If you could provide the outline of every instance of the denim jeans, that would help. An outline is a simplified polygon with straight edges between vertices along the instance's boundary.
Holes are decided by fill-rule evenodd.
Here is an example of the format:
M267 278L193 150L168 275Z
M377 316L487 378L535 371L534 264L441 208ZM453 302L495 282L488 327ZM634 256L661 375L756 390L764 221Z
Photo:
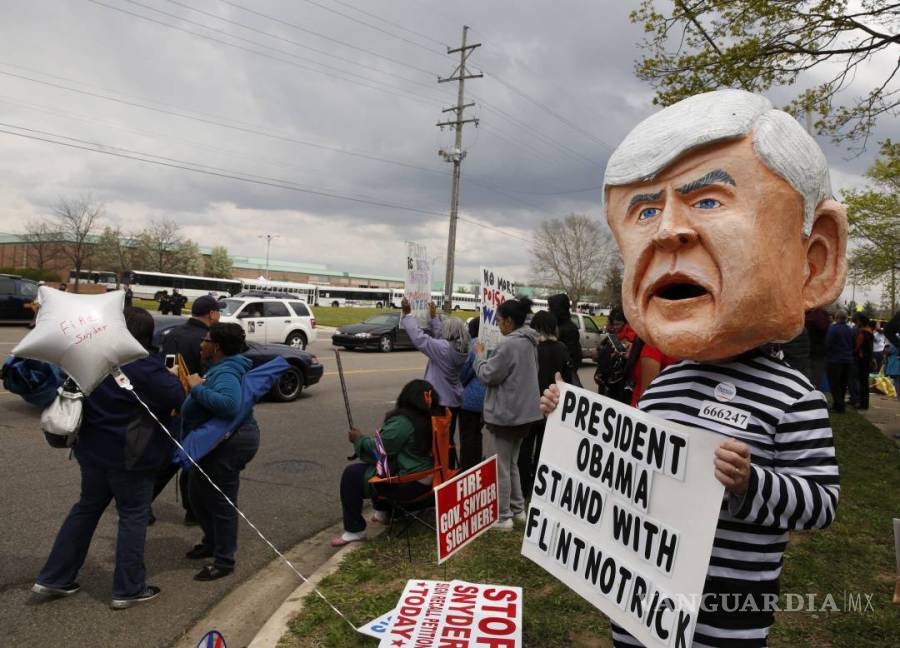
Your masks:
M212 550L215 566L230 569L234 568L239 523L237 512L195 467L189 471L189 493L190 505L199 522L204 534L201 544ZM227 440L198 462L201 467L225 495L236 505L239 491L240 473L256 454L260 440L259 428L254 424L244 424Z
M115 499L119 519L112 593L114 598L131 597L142 593L146 587L144 558L145 540L155 476L154 471L130 471L108 468L76 453L81 470L81 493L79 501L72 508L59 531L47 561L36 580L44 586L65 587L75 582L86 557L96 526L111 500Z

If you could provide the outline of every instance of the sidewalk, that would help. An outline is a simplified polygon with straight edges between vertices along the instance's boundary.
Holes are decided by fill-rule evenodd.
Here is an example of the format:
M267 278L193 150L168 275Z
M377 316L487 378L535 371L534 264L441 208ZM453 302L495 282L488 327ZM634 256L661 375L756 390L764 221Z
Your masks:
M890 439L895 441L900 445L900 440L895 435L900 434L900 399L888 397L881 394L870 393L870 406L868 410L858 412Z

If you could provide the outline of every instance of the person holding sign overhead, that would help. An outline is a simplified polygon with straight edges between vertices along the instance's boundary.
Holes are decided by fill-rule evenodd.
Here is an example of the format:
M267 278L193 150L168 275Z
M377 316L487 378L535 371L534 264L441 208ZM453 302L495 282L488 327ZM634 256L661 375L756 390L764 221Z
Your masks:
M765 646L778 599L780 574L789 531L827 527L835 517L839 490L838 470L825 400L804 375L764 351L766 343L792 339L804 326L804 311L830 304L840 296L846 273L847 218L845 208L832 199L827 164L821 149L791 115L775 109L765 97L738 90L724 90L692 96L643 120L611 155L603 182L606 217L625 261L622 295L625 314L638 335L665 354L686 359L663 370L639 400L638 408L658 417L731 437L716 450L713 471L725 490L694 637L694 646ZM540 404L546 413L556 408L559 392L555 385L545 392ZM616 646L641 645L614 623L613 639Z
M488 433L492 436L497 456L500 520L493 528L499 530L512 530L514 518L524 521L525 505L517 462L523 441L530 431L533 423L541 418L536 397L540 392L538 381L538 332L524 324L532 303L526 296L502 302L497 313L497 321L503 338L491 358L485 358L485 346L480 340L476 345L475 373L485 385L484 419Z

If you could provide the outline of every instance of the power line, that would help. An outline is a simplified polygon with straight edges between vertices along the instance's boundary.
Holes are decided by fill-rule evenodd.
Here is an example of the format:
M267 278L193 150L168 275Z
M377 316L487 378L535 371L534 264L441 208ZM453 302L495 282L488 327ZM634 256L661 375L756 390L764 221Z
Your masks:
M243 23L225 18L217 14L192 7L177 0L166 0L167 2L200 14L249 31L305 49L363 68L398 78L402 80L432 88L432 86L392 73L377 67L368 65L299 42L270 32L265 31ZM409 68L437 78L437 74L423 68L405 64ZM186 19L165 12L159 12L188 22ZM204 27L208 27L199 23L194 23Z
M449 175L444 171L342 148L316 143L277 133L264 131L254 126L232 125L217 120L222 118L215 116L198 116L206 113L188 114L177 109L165 108L159 108L138 102L106 95L6 71L0 70L0 74L73 92L118 103L194 121L249 134L260 136L340 154L422 171L444 175Z
M234 171L218 170L214 167L154 155L134 150L120 148L20 126L0 122L0 133L18 137L111 156L216 177L330 198L412 212L432 216L446 217L446 213L376 200L349 196L326 191L302 187L291 182L277 179L267 179L263 176L247 176ZM530 244L530 240L493 226L458 215L459 219L472 224ZM59 139L71 140L66 142Z
M15 136L132 160L248 183L284 189L314 195L435 216L445 217L446 213L375 200L355 197L302 187L288 181L277 179L255 179L265 177L259 176L254 177L234 171L217 169L206 165L159 156L134 150L111 146L20 126L0 122L0 132ZM8 128L26 131L38 135L31 135L12 130ZM58 141L65 138L71 142Z
M409 33L425 39L449 49L450 45L429 36L402 26L395 22L390 21L379 16L365 11L349 3L344 2L341 0L332 0L332 2L349 8L362 14L398 28Z
M383 92L428 105L434 105L405 88L389 85L371 85L326 72L224 40L177 26L134 12L96 0L86 0L96 5L194 36L266 58L332 78ZM374 81L371 78L315 61L247 39L226 32L143 4L134 0L124 0L124 1L176 19L232 38L300 60L305 60L319 66L368 81ZM430 97L431 102L439 99ZM407 80L418 85L419 82ZM422 84L428 88L432 87Z
M302 0L305 2L329 12L340 16L359 24L366 26L374 30L425 50L434 54L444 57L445 53L434 50L422 44L403 37L366 22L333 9L312 0ZM227 2L231 4L230 0L222 0Z

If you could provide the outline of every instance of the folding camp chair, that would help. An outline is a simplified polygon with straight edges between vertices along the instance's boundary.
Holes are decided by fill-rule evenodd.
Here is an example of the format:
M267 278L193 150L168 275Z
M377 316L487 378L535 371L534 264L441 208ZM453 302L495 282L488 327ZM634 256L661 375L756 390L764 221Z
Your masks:
M443 415L432 415L432 447L433 465L430 469L404 475L382 477L374 476L369 480L376 493L375 498L390 505L391 509L388 530L388 538L393 537L395 514L398 510L404 514L404 525L397 535L405 535L409 557L412 562L411 546L409 536L410 528L416 521L434 531L434 526L418 514L434 507L434 489L453 477L459 472L456 456L456 450L450 441L450 432L452 420L452 412L445 407ZM431 476L431 489L412 499L403 499L384 493L379 493L379 486L416 482Z

